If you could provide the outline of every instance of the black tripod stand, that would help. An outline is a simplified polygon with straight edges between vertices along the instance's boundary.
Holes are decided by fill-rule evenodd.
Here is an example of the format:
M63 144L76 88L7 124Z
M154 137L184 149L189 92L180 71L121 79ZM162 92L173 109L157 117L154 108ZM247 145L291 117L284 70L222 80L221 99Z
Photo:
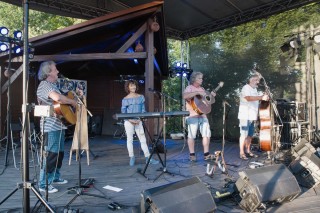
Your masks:
M169 172L166 165L167 162L166 157L167 159L166 140L166 117L167 119L166 112L166 103L165 99L168 98L169 98L177 102L179 102L177 100L161 92L151 89L148 90L151 91L151 92L159 94L162 98L162 106L163 110L162 114L163 122L163 126L159 134L157 139L154 142L152 146L152 152L149 158L144 170L142 174L144 175L145 172L149 164L153 154L156 153L158 156L161 163L163 167L158 170L162 172L155 178L154 182L155 181L162 175L166 173L173 176L173 173ZM163 138L163 144L164 156L164 160L161 159L157 147L161 134L162 132ZM151 139L149 132L148 132L150 139Z
M76 94L74 94L76 98L77 99L79 112L77 114L77 124L79 128L78 127L77 138L77 145L78 145L76 153L78 164L79 173L78 174L78 185L74 186L75 187L68 188L68 190L73 191L75 191L76 195L71 199L65 207L65 209L67 209L68 210L73 201L75 201L78 196L84 195L102 198L106 198L106 197L101 195L97 195L89 193L82 191L86 188L89 188L89 186L83 185L81 185L81 152L80 154L81 148L81 144L80 137L81 139L82 122L81 117L82 119L82 115L83 107L87 113L92 117L92 115L90 111L87 108L85 104L80 97Z

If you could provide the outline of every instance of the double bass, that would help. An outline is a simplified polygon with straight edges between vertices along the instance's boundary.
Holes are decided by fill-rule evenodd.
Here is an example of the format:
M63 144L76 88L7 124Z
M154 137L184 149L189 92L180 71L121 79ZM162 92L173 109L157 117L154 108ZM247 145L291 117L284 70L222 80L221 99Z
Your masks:
M260 104L259 109L260 129L260 149L263 151L271 151L274 149L273 144L273 131L274 117L272 107L270 101L261 101Z

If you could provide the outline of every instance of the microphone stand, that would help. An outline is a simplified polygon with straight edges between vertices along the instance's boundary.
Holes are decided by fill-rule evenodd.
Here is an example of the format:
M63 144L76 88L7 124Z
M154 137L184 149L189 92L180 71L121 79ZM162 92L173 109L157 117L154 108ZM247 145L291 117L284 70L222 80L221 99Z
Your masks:
M167 152L166 147L166 101L165 99L167 98L175 101L178 102L177 100L161 92L154 90L153 91L154 93L158 93L162 98L163 116L163 132L162 130L163 137L164 155L164 160L162 164L163 167L158 170L159 171L163 171L155 178L154 182L155 181L162 175L166 173L171 175L174 176L174 174L168 171L166 165ZM149 157L148 164L150 159Z
M69 210L69 207L73 201L75 201L76 198L82 195L86 195L96 197L102 198L106 198L105 196L97 195L85 192L83 192L84 187L85 188L89 188L89 186L87 186L81 185L81 152L80 154L81 148L81 144L80 140L81 134L82 120L81 122L82 112L82 107L84 107L87 113L92 117L92 115L85 104L79 96L75 93L74 94L75 98L76 97L79 108L79 114L77 117L77 122L79 122L78 141L78 145L76 154L78 162L79 169L78 178L78 185L67 189L70 190L74 190L76 193L75 197L71 199L65 207L66 210Z

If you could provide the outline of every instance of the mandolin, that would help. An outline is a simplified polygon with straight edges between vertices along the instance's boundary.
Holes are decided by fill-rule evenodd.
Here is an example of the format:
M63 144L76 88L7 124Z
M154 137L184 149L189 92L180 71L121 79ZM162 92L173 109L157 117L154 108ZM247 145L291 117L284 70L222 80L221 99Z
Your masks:
M56 103L58 102L54 102L54 109L55 113L56 113L65 125L75 125L77 120L75 111L71 105ZM71 91L69 91L67 95L68 98L73 99L74 99L74 93Z
M207 94L203 96L199 95L195 96L192 100L191 98L190 102L189 102L195 112L196 112L200 115L205 114L207 114L211 112L211 105L215 102L215 98L213 96L212 98L211 92L207 91L205 91L206 93ZM218 85L218 86L212 91L216 93L224 84L225 83L221 81Z

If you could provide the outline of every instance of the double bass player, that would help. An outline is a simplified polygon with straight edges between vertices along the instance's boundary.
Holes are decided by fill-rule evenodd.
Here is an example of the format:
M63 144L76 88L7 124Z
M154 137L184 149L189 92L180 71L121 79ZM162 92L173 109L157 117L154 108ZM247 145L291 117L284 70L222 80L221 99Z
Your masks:
M240 137L239 141L240 151L240 159L248 160L248 157L258 157L257 155L251 152L251 145L252 137L254 133L254 124L258 117L259 105L259 101L269 101L269 96L265 94L259 96L257 89L261 76L258 72L254 72L249 78L248 82L242 89L240 95L240 102L238 115L240 131Z

